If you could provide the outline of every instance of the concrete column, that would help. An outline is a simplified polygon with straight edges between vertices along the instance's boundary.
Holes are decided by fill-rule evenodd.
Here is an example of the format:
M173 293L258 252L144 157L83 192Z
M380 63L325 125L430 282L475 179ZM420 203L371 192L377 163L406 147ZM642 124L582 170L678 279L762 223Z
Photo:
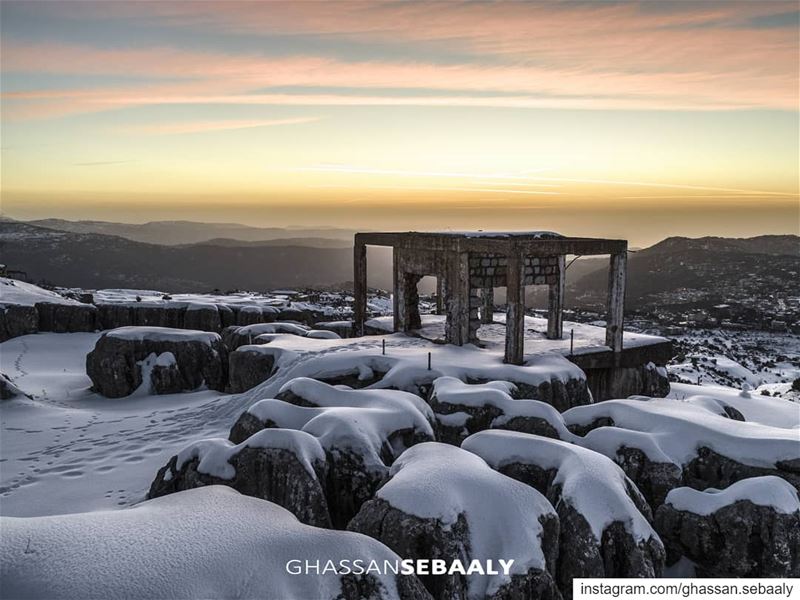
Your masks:
M367 264L366 245L357 243L354 246L354 308L353 323L354 335L359 336L364 335L364 325L366 317L367 291Z
M492 323L493 319L494 305L494 288L490 287L486 287L482 289L482 305L480 322L483 324L487 324Z
M469 266L468 253L453 253L447 257L447 279L445 283L446 313L445 336L446 342L457 345L462 345L469 342L470 307L469 302L470 289L469 282Z
M524 293L524 264L520 253L509 254L507 261L507 299L506 322L505 353L505 362L517 365L523 364L524 358L524 312L525 308Z
M623 345L623 327L627 256L627 251L611 255L609 268L606 340L606 344L615 352L621 352Z
M548 304L548 316L547 339L561 339L563 335L563 311L565 291L565 255L558 256L557 270L558 278L557 283L549 285Z
M400 251L395 247L393 250L393 294L392 298L393 316L393 332L402 331L402 324L404 320L403 312L405 307L405 302L403 297L404 291L404 287L402 279L401 260L399 255Z

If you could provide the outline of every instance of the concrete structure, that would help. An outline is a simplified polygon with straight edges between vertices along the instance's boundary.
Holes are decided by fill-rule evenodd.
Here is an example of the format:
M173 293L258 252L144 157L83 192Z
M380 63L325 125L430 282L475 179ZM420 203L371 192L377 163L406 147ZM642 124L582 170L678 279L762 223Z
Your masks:
M403 233L356 233L354 247L354 329L356 335L363 335L366 316L367 276L366 245L388 246L393 248L394 313L394 331L411 331L420 327L417 284L423 276L435 276L443 303L441 310L446 314L445 341L457 345L478 342L477 334L480 324L491 321L494 287L505 287L507 299L507 326L505 344L505 361L514 364L522 364L524 351L524 293L526 285L548 285L549 300L547 338L562 338L566 255L610 255L606 343L616 357L622 352L623 318L626 273L627 241L568 237L549 232L489 232L441 233L407 232Z

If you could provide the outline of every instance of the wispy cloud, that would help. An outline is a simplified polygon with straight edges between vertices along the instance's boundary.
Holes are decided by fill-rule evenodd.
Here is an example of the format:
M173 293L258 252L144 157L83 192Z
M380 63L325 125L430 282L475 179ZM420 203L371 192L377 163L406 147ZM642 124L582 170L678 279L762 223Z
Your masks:
M264 120L238 120L200 121L139 125L121 128L120 131L127 133L154 135L188 134L257 128L303 124L319 121L323 117L299 117L295 118Z
M130 160L101 161L97 161L83 162L73 163L73 166L87 167L104 166L110 166L117 165L133 163L138 161L130 159Z

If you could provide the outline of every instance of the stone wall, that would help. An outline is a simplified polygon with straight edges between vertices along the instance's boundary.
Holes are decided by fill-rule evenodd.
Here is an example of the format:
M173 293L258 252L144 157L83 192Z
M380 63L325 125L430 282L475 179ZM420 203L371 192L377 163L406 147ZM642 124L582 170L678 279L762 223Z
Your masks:
M502 255L482 254L470 254L469 263L469 273L470 285L475 288L498 287L505 287L507 283L507 257ZM546 285L558 283L558 270L559 260L558 256L547 256L543 257L524 257L524 285Z

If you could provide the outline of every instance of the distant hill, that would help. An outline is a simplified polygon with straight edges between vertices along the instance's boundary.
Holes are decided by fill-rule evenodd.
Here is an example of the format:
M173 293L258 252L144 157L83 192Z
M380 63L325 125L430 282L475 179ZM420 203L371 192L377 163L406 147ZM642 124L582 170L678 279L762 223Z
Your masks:
M98 221L71 221L60 219L44 219L26 222L30 225L74 233L113 235L140 242L164 245L180 245L204 242L217 239L224 239L257 242L286 239L292 239L299 245L307 245L298 240L315 239L352 240L355 231L335 228L298 229L292 228L261 228L232 223L208 223L185 221L157 221L140 224L133 224Z
M352 250L350 246L325 248L296 245L274 245L270 244L232 245L197 244L180 246L168 246L144 243L106 234L58 231L25 223L5 220L0 223L0 261L13 269L25 271L33 282L44 281L60 286L93 288L114 287L147 288L171 292L239 289L264 290L282 287L321 287L341 285L352 280ZM391 279L391 252L378 250L370 253L370 285L388 287Z
M789 235L768 235L749 238L724 238L714 237L694 238L674 237L668 238L651 247L629 254L626 302L630 307L641 307L648 304L682 304L693 295L722 301L739 299L744 296L783 294L800 294L800 237ZM568 296L575 299L578 304L603 301L607 284L607 260L601 266L568 284Z

